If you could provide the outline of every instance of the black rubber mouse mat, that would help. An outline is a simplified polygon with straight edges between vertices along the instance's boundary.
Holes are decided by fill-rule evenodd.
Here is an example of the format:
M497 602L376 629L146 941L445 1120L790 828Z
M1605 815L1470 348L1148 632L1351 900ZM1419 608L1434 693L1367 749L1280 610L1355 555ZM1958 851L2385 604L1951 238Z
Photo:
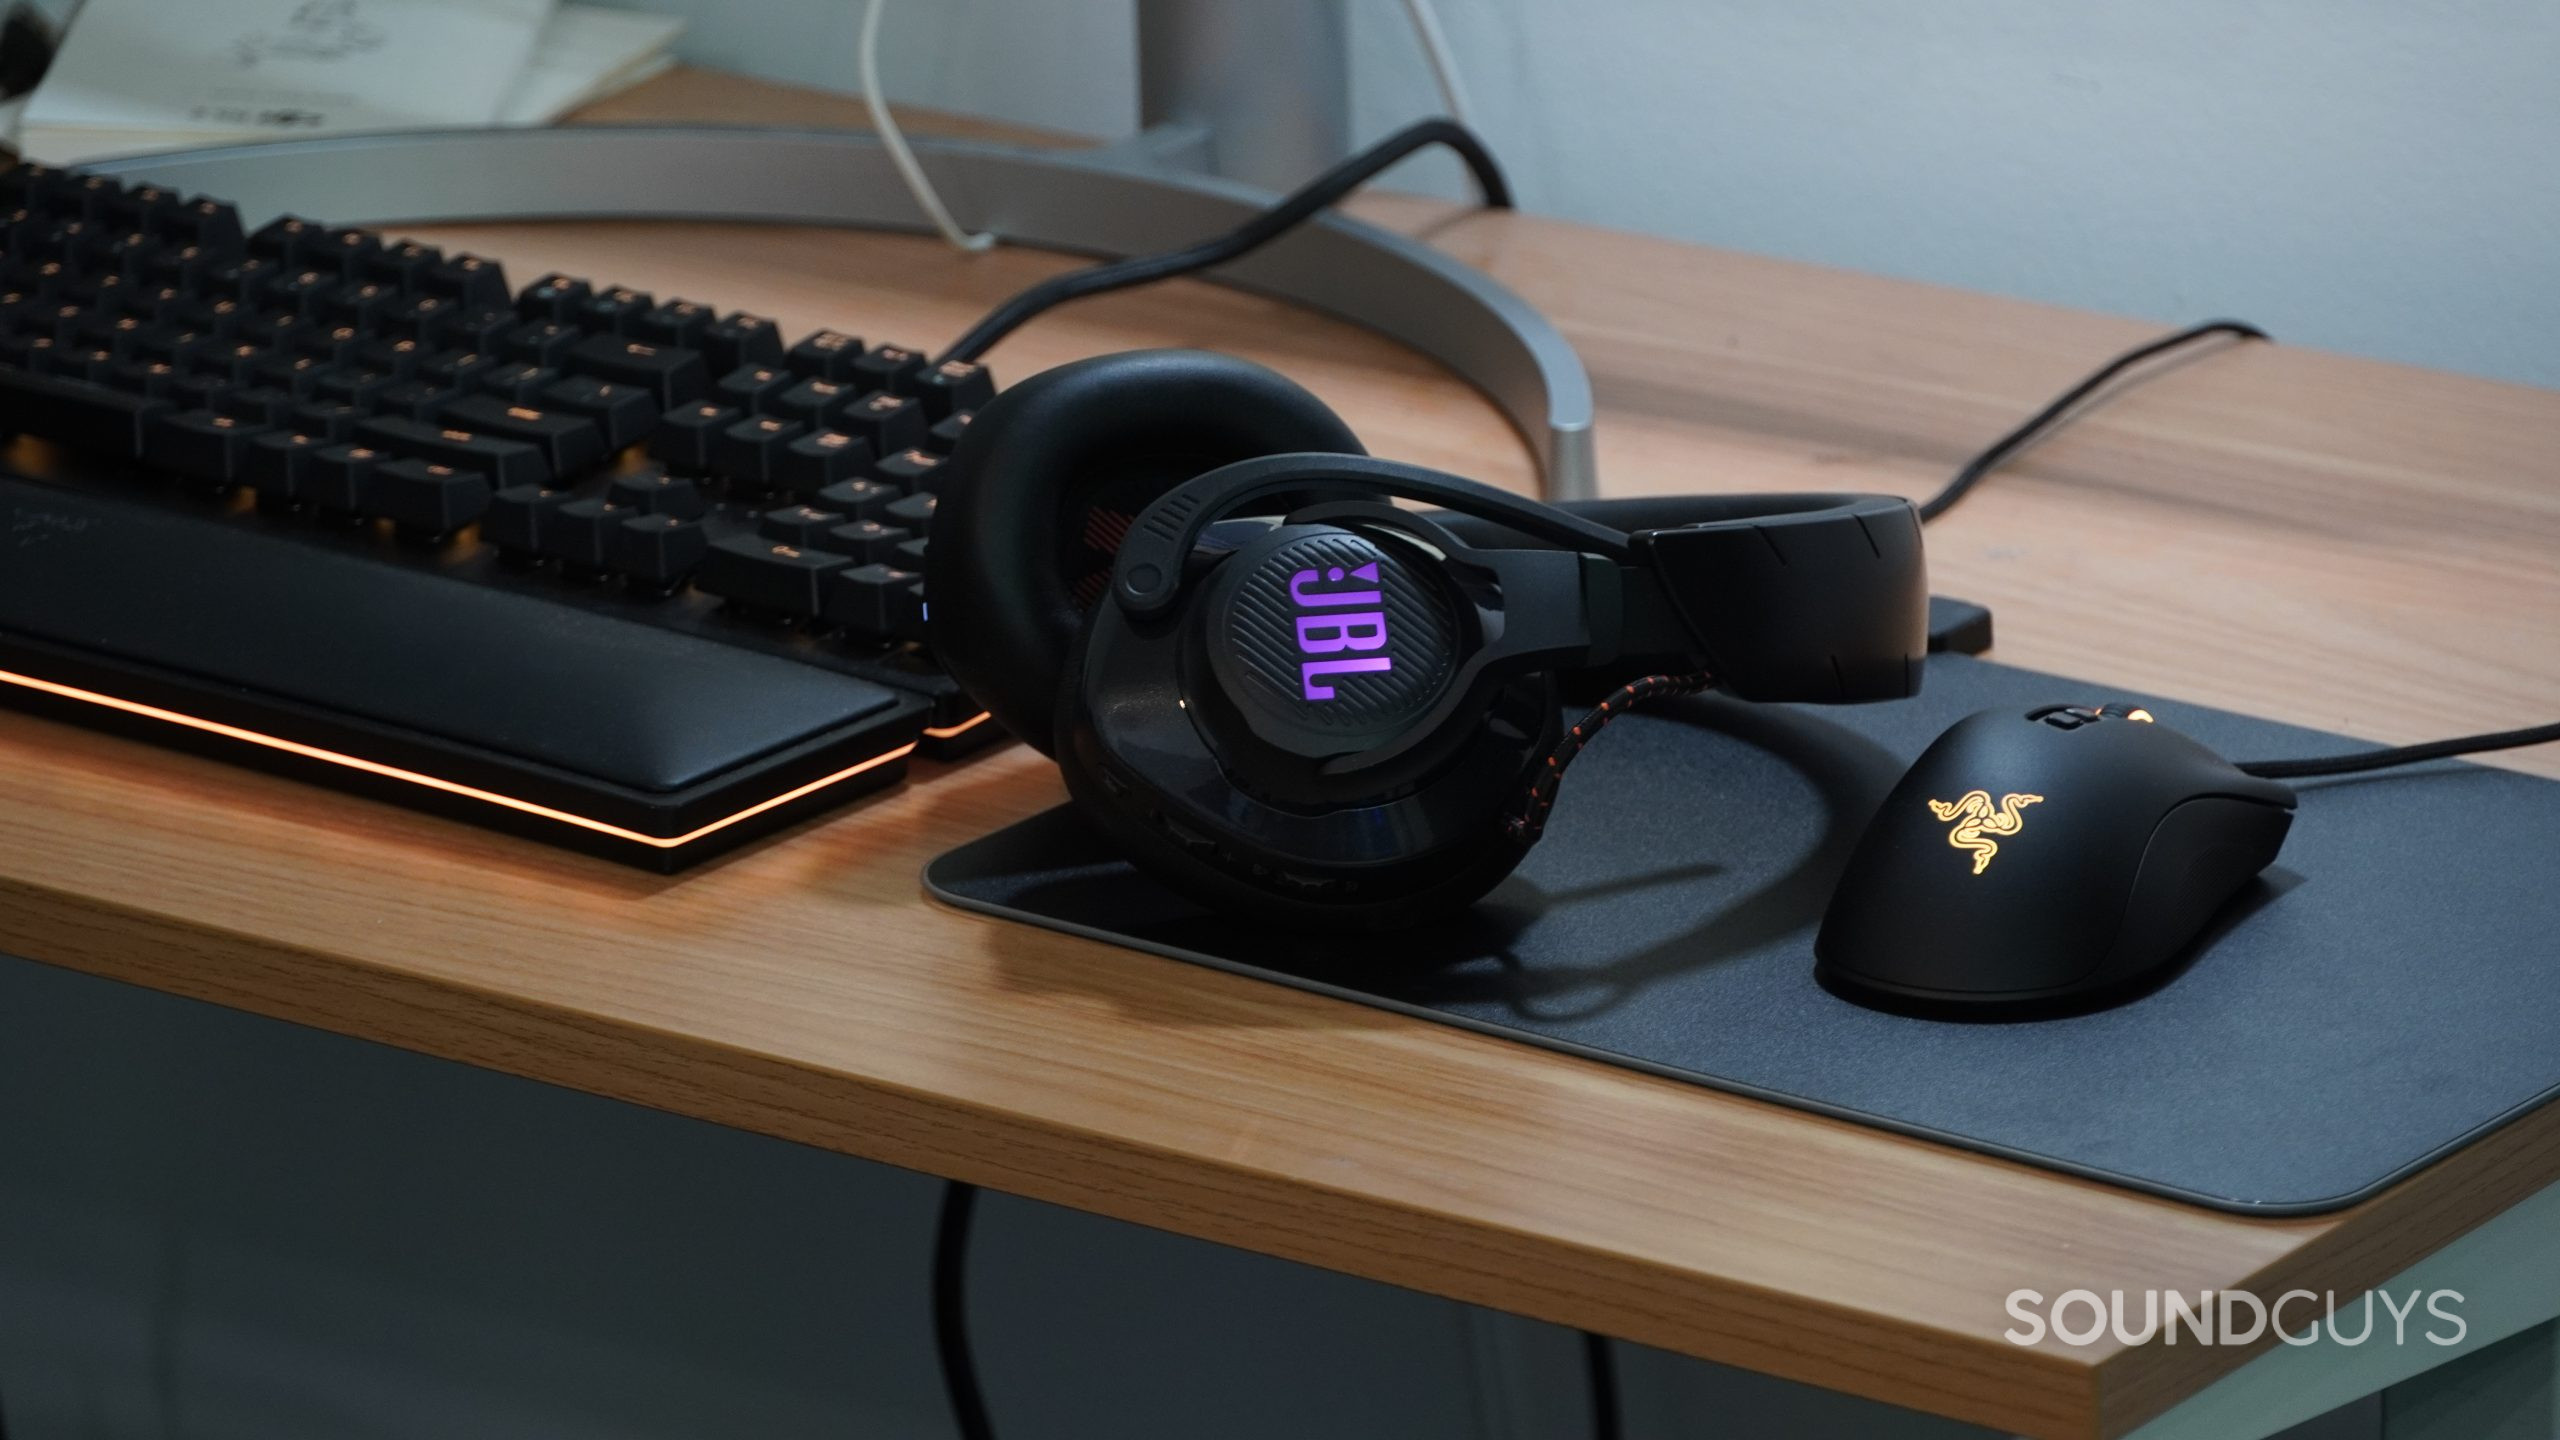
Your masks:
M1305 941L1220 920L1135 874L1064 808L1017 824L933 861L926 882L946 902L2208 1205L2266 1215L2344 1207L2543 1101L2560 1077L2560 783L2457 762L2300 783L2300 812L2279 861L2235 900L2178 974L2144 997L2108 1012L2061 1020L1976 1025L1884 1016L1836 999L1812 979L1812 938L1837 873L1866 818L1912 759L1947 726L1978 709L2132 698L2233 759L2307 756L2363 748L2353 740L1957 656L1935 657L1920 698L1864 708L1752 707L1706 696L1616 723L1576 761L1544 841L1513 877L1466 915L1409 938Z

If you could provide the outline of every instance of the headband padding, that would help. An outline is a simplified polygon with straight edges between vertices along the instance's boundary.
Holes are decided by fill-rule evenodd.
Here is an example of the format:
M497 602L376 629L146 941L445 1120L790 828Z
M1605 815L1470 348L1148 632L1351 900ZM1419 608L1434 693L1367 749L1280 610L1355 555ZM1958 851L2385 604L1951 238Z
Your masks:
M1191 350L1152 350L1095 357L1048 370L1002 392L973 418L949 464L926 555L932 649L954 678L1014 734L1043 753L1054 753L1052 726L1065 659L1086 607L1103 596L1120 537L1137 514L1171 487L1221 465L1266 454L1301 451L1363 453L1351 430L1311 393L1265 367L1227 355Z

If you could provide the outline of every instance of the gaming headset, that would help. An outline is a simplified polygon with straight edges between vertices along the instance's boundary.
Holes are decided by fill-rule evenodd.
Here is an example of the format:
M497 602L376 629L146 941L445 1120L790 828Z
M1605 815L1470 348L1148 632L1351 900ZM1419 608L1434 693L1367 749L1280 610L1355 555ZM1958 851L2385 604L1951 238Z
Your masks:
M1714 687L1748 700L1851 704L1915 694L1924 668L1927 595L1919 520L1901 497L1837 494L1736 495L1540 504L1470 480L1368 456L1338 416L1284 376L1228 355L1172 349L1102 356L1047 371L1004 392L977 414L950 463L926 564L932 645L952 674L1017 736L1057 761L1079 810L1150 875L1212 907L1293 926L1395 927L1474 900L1510 872L1537 837L1563 768L1595 723L1655 695ZM1583 726L1564 727L1566 695L1621 686Z

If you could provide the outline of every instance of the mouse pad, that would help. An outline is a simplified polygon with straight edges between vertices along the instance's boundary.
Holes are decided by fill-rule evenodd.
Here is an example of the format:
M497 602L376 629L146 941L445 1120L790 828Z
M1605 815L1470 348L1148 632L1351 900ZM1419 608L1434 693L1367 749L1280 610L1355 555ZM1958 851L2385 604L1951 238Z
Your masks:
M2560 783L2456 761L2299 783L2299 814L2277 863L2238 895L2173 979L2119 1009L2063 1020L1959 1024L1875 1014L1834 997L1812 979L1812 938L1838 872L1865 821L1906 767L1945 727L1982 708L2131 699L2234 760L2311 756L2365 748L2365 742L1954 655L1939 655L1915 700L1857 707L1752 706L1710 696L1665 704L1615 723L1574 764L1542 845L1474 910L1410 936L1352 941L1294 938L1219 919L1136 874L1062 807L945 854L927 868L927 887L949 903L2211 1206L2260 1215L2316 1212L2348 1205L2538 1104L2560 1086L2560 982L2552 965L2560 923Z

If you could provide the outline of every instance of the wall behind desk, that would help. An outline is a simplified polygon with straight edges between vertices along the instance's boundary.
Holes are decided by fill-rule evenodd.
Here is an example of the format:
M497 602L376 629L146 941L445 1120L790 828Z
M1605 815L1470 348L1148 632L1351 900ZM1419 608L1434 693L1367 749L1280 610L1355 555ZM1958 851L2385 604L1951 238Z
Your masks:
M1484 128L1532 211L1728 247L2143 317L2165 324L2236 313L2296 342L2537 385L2560 379L2560 8L2542 0L2457 0L2416 7L2306 0L2161 0L2148 4L2055 6L2031 0L1726 0L1439 0ZM891 98L1093 135L1123 135L1136 125L1133 0L937 0L894 6L883 36ZM692 16L687 57L795 82L850 90L857 0L616 0ZM1438 106L1401 6L1387 0L1314 0L1348 7L1355 134L1367 140ZM1418 160L1393 182L1454 193L1454 167Z

